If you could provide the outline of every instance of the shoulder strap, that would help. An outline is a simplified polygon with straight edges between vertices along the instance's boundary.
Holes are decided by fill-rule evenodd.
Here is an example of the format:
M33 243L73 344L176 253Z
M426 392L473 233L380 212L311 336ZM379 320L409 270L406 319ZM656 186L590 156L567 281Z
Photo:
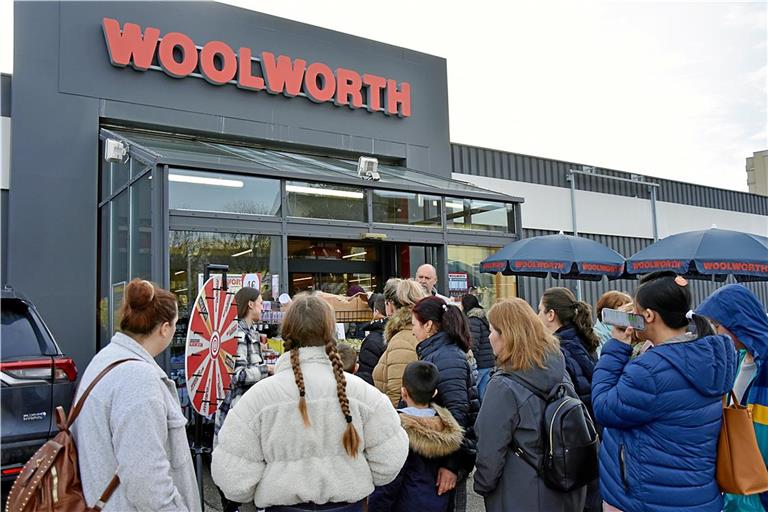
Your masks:
M66 429L70 428L78 416L83 406L85 401L94 387L107 373L120 364L130 361L141 361L140 359L130 358L115 361L104 368L90 384L70 412L70 413L65 425ZM59 425L60 429L63 425Z
M507 376L528 390L533 394L538 397L545 402L549 402L549 397L550 396L546 395L526 381L522 379L513 373L505 371L502 371L501 374Z

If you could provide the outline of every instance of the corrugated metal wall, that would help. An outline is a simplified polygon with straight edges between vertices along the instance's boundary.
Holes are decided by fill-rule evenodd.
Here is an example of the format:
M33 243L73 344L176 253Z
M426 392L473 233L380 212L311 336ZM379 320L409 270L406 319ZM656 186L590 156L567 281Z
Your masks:
M566 179L569 168L580 169L582 164L561 161L458 144L452 144L452 164L453 172L561 187L571 187ZM756 214L768 215L768 197L664 179L648 177L647 181L659 183L658 200L667 202ZM650 198L647 188L639 185L579 175L577 179L577 189L633 197ZM595 167L595 171L601 174L627 178L632 177L630 173L609 169Z
M528 301L535 309L545 289L555 286L567 287L576 292L576 281L522 277L517 279L517 292L519 296ZM603 281L597 282L581 281L584 301L594 306L601 295L605 292L611 290L620 290L632 294L638 285L637 281L625 280L608 281L605 277ZM594 240L610 247L626 257L630 256L650 244L653 240L647 239L589 234L580 233L580 236ZM689 280L693 295L694 304L697 304L721 285L723 284L697 280ZM760 299L764 305L768 305L768 283L746 283L747 287L751 289ZM523 237L528 237L555 234L555 231L523 229ZM729 278L728 282L736 282Z

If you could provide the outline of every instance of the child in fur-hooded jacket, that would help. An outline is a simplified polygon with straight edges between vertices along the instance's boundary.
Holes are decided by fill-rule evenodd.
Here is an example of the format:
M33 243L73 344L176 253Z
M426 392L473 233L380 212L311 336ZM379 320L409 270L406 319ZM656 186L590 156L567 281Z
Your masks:
M444 512L448 510L450 493L437 495L437 473L443 462L444 457L458 450L463 438L463 430L448 410L430 402L436 393L439 374L436 366L429 362L419 361L409 364L404 370L402 396L408 406L398 410L401 423L409 438L409 454L404 466L394 481L384 486L377 487L369 498L369 512L405 512L419 510L434 512Z

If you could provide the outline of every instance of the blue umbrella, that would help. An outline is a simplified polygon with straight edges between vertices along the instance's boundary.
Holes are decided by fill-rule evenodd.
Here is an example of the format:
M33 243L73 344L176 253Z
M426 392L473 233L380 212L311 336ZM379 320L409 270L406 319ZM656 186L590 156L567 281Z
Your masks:
M724 281L728 275L733 275L737 281L749 281L768 280L768 238L758 235L729 230L713 228L705 230L685 232L666 237L638 252L627 260L627 272L631 274L642 274L664 270L670 270L689 278Z
M561 234L527 238L510 243L480 263L480 272L489 273L500 272L505 275L544 277L551 275L556 278L598 281L604 276L614 279L622 277L625 260L620 254L602 244L589 239Z

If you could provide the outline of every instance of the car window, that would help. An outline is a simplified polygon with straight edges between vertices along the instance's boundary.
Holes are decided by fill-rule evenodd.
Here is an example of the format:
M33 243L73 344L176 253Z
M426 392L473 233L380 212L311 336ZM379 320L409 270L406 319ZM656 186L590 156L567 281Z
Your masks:
M16 300L2 300L2 325L0 335L0 353L4 361L22 356L37 356L45 353L46 344L41 334L33 322L29 309L23 302Z

